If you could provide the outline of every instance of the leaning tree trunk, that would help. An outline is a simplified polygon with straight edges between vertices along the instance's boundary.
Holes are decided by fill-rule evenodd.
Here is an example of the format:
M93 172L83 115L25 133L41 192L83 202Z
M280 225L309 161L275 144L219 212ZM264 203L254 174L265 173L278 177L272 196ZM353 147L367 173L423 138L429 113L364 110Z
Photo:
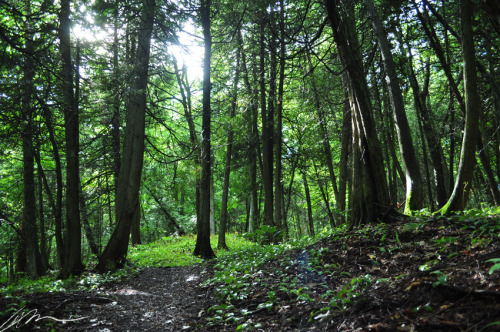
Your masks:
M403 98L391 50L390 44L383 26L372 0L363 0L368 10L376 36L381 53L388 81L389 95L396 125L396 131L398 138L402 161L405 168L406 184L406 199L405 212L410 214L412 210L420 210L423 206L423 183L419 166L412 140L411 132L405 111Z
M139 200L139 193L143 163L145 127L146 101L146 91L148 80L148 71L151 37L154 18L155 0L143 0L143 5L138 40L134 78L126 110L126 123L122 157L115 204L117 225L99 261L97 268L101 271L112 270L123 265L127 254L131 227L137 212L140 207Z
M198 230L196 244L194 251L194 255L199 256L204 259L211 259L216 256L212 249L210 243L210 185L211 163L211 145L210 141L211 133L211 128L210 124L211 118L211 84L210 80L211 72L211 52L212 38L210 30L211 22L210 14L211 6L211 0L201 0L200 13L205 44L204 53L203 86L203 105L202 128L201 153L201 160L202 174L200 192L200 213L197 225Z
M480 104L479 95L477 89L477 72L475 62L475 49L473 40L472 23L472 16L473 8L470 0L461 0L461 7L462 48L463 57L464 79L465 103L465 126L459 165L458 172L452 194L449 200L439 211L442 214L448 214L454 211L463 211L467 203L472 184L473 173L476 162L476 158L475 154L479 130L478 132L479 113L477 109Z
M353 175L351 202L352 211L351 218L351 225L361 224L374 221L377 217L390 216L386 214L389 205L389 199L380 143L376 133L369 93L358 43L353 18L353 5L351 0L342 3L344 8L340 8L339 0L325 0L327 12L339 54L340 60L347 73L347 82L352 111L353 139Z

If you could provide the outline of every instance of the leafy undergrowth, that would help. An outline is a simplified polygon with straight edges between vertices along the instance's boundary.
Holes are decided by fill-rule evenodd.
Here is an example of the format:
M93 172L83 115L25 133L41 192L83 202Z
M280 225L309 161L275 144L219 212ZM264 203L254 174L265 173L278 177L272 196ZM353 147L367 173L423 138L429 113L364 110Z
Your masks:
M200 258L192 255L196 241L196 235L188 235L184 236L168 236L150 244L140 245L130 248L128 258L133 265L141 267L155 267L178 266L189 266L203 262ZM235 234L226 234L226 242L229 248L234 248L245 249L255 244ZM212 235L211 240L212 246L217 256L223 257L228 252L224 250L217 251L218 240L218 236Z
M78 319L65 324L49 320L23 322L24 329L87 331L91 330L172 331L184 330L213 331L255 330L262 331L299 331L318 330L341 331L489 331L500 329L500 218L497 214L474 210L464 215L450 218L421 216L396 224L373 224L357 230L342 228L324 232L316 239L304 239L277 245L260 245L234 235L228 236L227 243L234 250L217 252L218 258L208 263L199 263L191 255L195 237L165 238L159 242L132 249L129 258L133 264L126 269L103 275L87 272L81 277L62 282L48 278L17 284L24 292L13 289L0 295L0 323L24 307L23 312L45 316ZM264 228L249 237L263 242L281 236L273 228Z
M407 223L369 225L356 231L336 230L325 235L317 242L301 248L300 244L295 245L265 246L258 249L235 252L217 261L214 267L214 276L202 286L214 291L217 302L203 314L204 321L202 330L263 330L268 331L301 330L422 331L488 331L500 328L500 220L499 215L486 215L482 212L472 211L465 215L451 218L437 217L422 219L416 218Z

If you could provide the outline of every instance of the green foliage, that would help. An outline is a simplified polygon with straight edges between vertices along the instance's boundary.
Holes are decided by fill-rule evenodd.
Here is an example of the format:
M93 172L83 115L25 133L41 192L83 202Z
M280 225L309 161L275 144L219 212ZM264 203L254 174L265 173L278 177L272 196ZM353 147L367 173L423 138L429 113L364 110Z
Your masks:
M262 225L261 227L250 233L244 233L244 237L250 240L257 242L261 244L266 244L275 243L281 241L283 238L284 231L278 231L276 226L271 227L267 225Z
M130 248L128 258L134 265L142 267L165 266L188 266L204 262L200 258L192 255L196 242L196 235L186 235L184 236L167 236L155 242L137 246ZM229 248L238 248L242 251L249 247L253 247L252 243L239 235L233 234L226 234L226 242ZM212 247L216 249L217 245L218 237L212 234L211 239ZM217 255L223 257L232 253L229 251L218 251L214 249Z
M490 274L492 274L497 271L500 270L500 258L493 258L495 259L490 259L485 262L487 262L496 263L490 268L489 273Z
M442 271L436 270L438 271L432 271L431 274L435 274L437 277L437 282L436 280L433 284L433 287L444 285L448 282L448 276L444 273Z

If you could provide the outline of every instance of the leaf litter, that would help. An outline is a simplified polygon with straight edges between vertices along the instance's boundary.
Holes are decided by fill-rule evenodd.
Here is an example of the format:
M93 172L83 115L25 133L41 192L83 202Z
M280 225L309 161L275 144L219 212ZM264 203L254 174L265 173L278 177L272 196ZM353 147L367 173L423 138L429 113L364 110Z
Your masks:
M217 268L214 263L200 264L188 267L146 268L133 277L89 292L47 293L25 295L26 310L36 309L41 316L48 315L61 319L87 317L81 320L64 323L33 320L16 330L37 330L81 331L306 331L500 331L500 270L492 268L500 256L499 217L466 218L462 216L450 218L437 217L421 221L414 219L402 223L369 225L360 230L333 233L306 247L290 250L251 269L239 272L235 270L218 282L213 279ZM9 299L0 299L0 305L6 304Z

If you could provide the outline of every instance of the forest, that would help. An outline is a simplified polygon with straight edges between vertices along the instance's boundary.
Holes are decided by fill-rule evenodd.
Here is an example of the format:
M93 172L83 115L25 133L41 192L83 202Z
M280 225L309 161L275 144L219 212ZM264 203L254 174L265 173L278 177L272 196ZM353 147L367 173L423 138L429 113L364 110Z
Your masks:
M405 242L420 245L432 236L438 251L458 245L458 232L474 243L457 251L462 253L477 249L485 275L491 266L489 295L498 303L499 293L500 131L500 2L493 0L256 0L252 1L218 0L1 0L0 5L0 265L1 305L13 305L6 289L22 282L86 279L89 275L112 276L145 267L179 266L165 261L167 257L211 272L175 272L212 275L206 282L217 284L217 268L223 262L244 260L234 255L238 248L251 252L260 246L272 271L290 258L299 274L307 276L313 256L326 262L335 247L364 248L363 236L369 233L403 250ZM438 278L437 286L450 286L442 269L417 259L422 270ZM333 306L311 309L311 321L328 325ZM272 306L258 306L252 311L279 310L277 290L266 291ZM490 319L498 313L498 304L472 328L500 325ZM233 321L228 330L258 328L248 322ZM319 277L305 277L304 285L325 283L324 270ZM297 292L289 291L285 297L309 303ZM212 310L227 312L232 290L222 296L228 306ZM238 278L231 274L220 278L231 286ZM12 311L0 308L0 317L7 319ZM361 278L350 286L373 284ZM359 257L350 251L346 255L356 262ZM201 308L198 317L210 314ZM379 248L384 255L393 249ZM294 248L294 255L282 248Z

